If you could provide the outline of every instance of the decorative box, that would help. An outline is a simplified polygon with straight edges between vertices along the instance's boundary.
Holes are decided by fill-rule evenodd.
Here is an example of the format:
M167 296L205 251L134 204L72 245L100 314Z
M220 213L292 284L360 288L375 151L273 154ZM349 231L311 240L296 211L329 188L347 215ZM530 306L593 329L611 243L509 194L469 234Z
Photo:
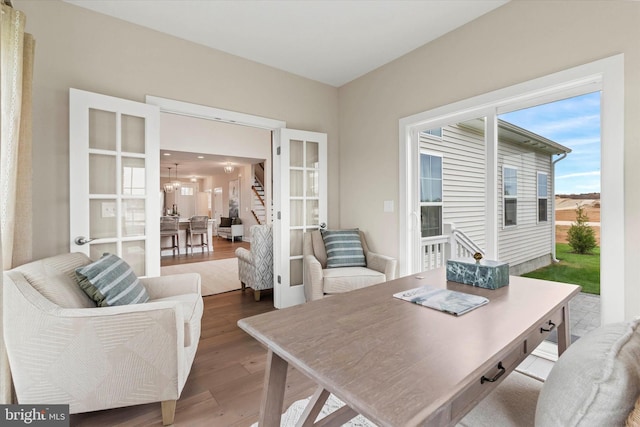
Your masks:
M452 281L483 288L494 289L509 285L509 264L499 261L488 260L469 258L460 258L458 259L452 259L447 261L447 266L446 277L448 281Z

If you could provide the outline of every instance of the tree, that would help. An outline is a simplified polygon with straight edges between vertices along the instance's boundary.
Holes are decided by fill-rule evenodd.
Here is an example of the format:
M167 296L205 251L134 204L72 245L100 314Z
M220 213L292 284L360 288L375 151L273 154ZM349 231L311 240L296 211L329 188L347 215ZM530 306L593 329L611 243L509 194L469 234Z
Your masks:
M572 224L568 231L568 243L575 253L582 254L590 253L596 246L596 242L594 230L586 223L590 220L589 219L582 206L577 203L576 214L576 222Z

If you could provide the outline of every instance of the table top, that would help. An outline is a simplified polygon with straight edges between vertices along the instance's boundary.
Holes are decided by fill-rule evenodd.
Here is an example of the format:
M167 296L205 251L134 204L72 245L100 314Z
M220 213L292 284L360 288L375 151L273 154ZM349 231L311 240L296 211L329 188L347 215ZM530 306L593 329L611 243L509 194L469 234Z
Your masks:
M523 339L548 315L567 303L580 290L579 286L511 276L509 286L493 290L484 289L447 281L445 269L437 269L292 307L239 320L239 326L290 364L380 426L418 425L462 392L468 383L493 368L496 357L501 357L513 343ZM424 285L430 285L487 297L491 302L459 317L394 298L392 294Z

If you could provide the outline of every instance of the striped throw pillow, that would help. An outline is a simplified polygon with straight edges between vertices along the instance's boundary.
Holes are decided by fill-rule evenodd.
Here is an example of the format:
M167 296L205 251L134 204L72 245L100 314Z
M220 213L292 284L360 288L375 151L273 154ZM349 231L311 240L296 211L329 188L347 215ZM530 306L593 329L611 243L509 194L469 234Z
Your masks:
M76 269L75 272L80 286L89 297L95 301L97 306L105 307L108 306L134 304L147 302L149 297L145 288L140 282L131 267L123 260L115 255L105 253L100 259L88 265Z
M321 234L324 242L327 255L327 268L350 267L366 267L366 261L360 238L360 234L358 229L352 229L350 230L321 230Z

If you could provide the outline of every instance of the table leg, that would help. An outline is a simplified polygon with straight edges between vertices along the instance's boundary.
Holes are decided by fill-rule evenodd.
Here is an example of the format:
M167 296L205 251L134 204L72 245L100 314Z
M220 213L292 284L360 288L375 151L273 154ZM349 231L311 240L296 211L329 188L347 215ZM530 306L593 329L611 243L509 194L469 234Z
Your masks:
M288 364L287 362L269 349L267 357L267 365L265 371L265 377L263 395L261 400L259 424L260 427L280 427L281 414L283 410L284 396Z
M562 355L562 354L567 348L570 344L570 327L569 308L567 303L563 308L563 322L559 325L557 330L558 342L558 356Z

